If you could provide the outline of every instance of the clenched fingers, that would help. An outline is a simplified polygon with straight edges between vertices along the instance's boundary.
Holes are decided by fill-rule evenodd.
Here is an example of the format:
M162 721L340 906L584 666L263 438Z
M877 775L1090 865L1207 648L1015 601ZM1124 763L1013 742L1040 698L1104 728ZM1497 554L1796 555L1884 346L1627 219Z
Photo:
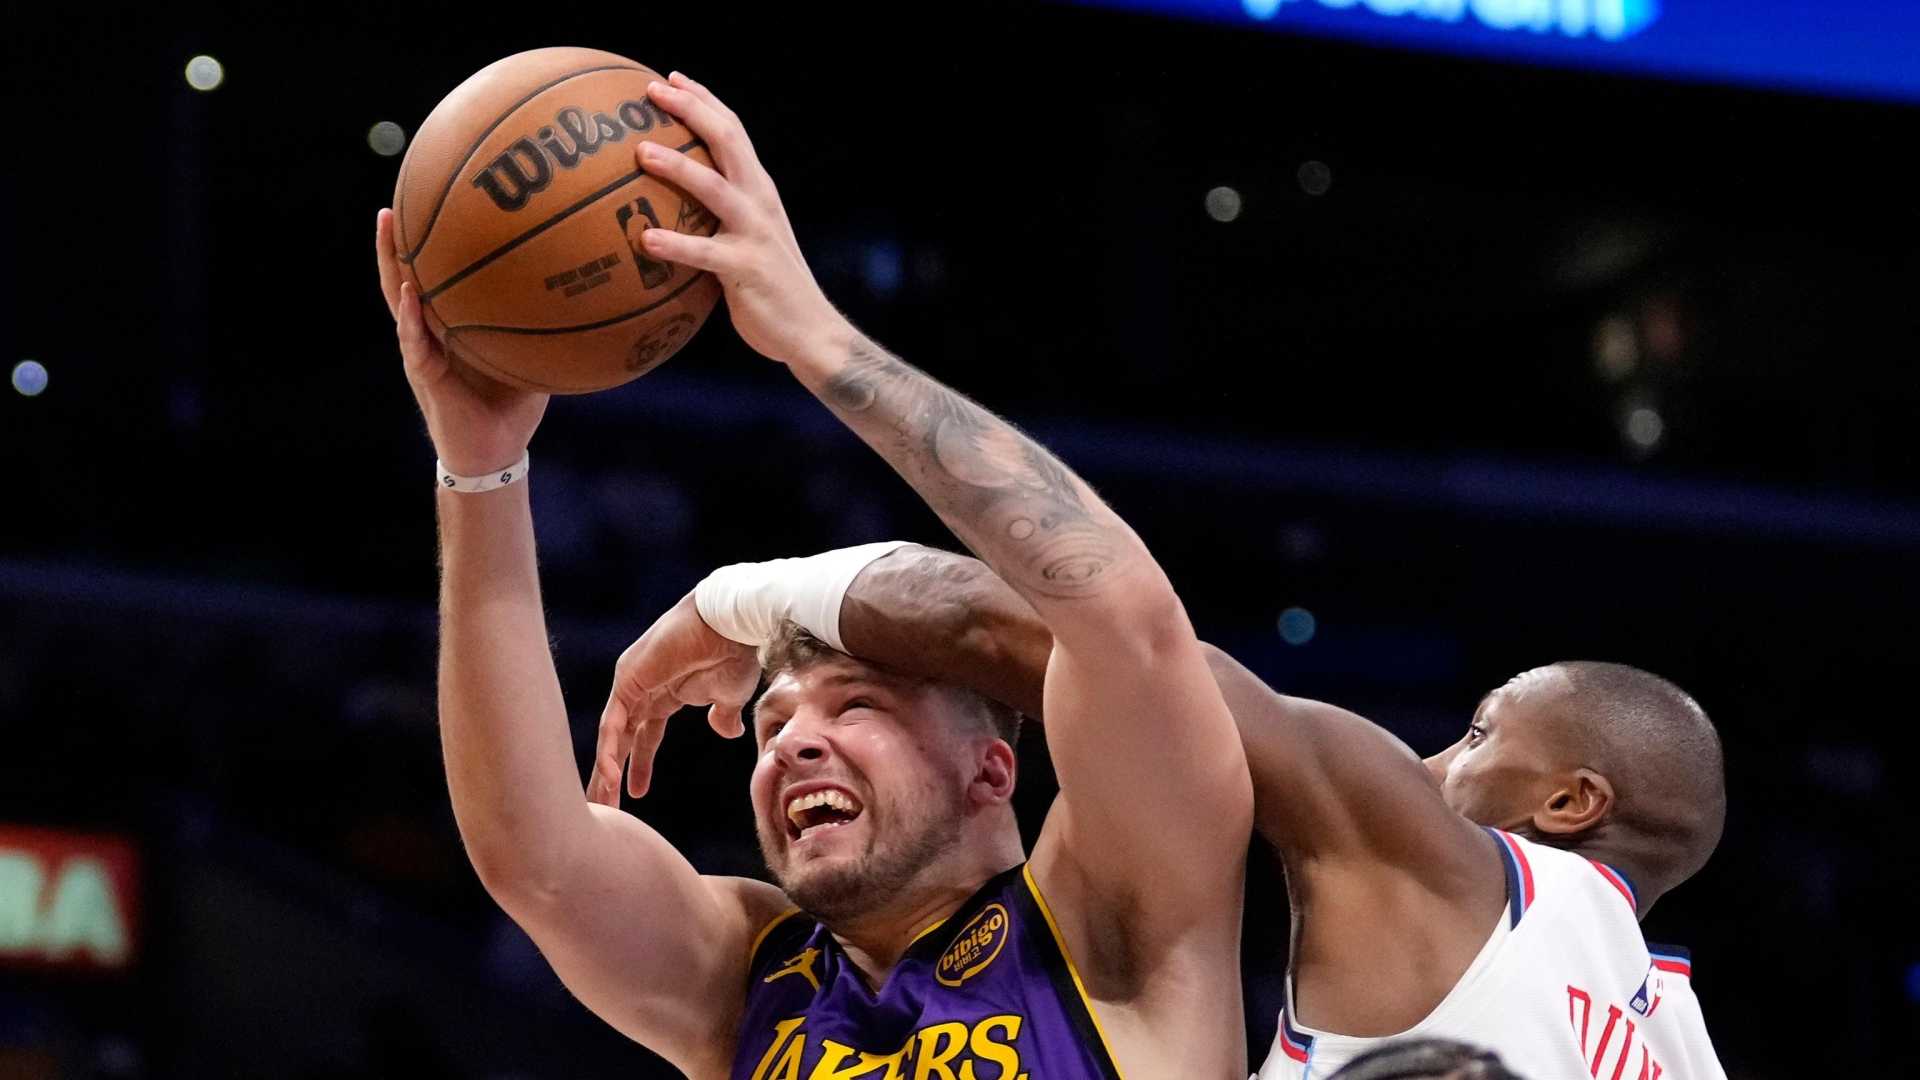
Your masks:
M744 128L738 118L709 95L703 97L686 86L654 81L648 85L648 94L654 102L687 125L706 142L721 173L730 180L754 190L772 185L762 169Z
M635 149L642 171L675 184L693 196L723 222L737 225L748 212L748 201L719 172L686 154L652 141L644 141Z

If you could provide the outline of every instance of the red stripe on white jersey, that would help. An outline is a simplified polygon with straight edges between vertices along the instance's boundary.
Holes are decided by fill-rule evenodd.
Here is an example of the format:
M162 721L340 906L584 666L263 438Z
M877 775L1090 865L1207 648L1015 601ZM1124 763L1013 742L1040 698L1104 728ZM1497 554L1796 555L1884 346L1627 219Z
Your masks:
M1588 862L1626 899L1630 909L1637 911L1637 904L1632 891L1618 873L1606 865L1590 858Z

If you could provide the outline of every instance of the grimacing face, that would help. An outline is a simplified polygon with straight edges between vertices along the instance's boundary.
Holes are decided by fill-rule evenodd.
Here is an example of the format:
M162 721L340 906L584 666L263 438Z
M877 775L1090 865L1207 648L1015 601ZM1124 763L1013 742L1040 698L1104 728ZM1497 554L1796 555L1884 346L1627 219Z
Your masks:
M924 868L960 843L972 766L967 744L946 711L954 707L938 687L889 674L851 659L830 659L776 675L754 710L754 736L759 754L750 785L759 841L769 869L795 904L826 923L856 917L887 903Z
M1475 823L1508 829L1524 826L1552 792L1556 771L1564 765L1554 745L1555 719L1552 709L1568 687L1565 675L1554 667L1543 667L1521 673L1482 699L1462 739L1425 761L1448 806Z

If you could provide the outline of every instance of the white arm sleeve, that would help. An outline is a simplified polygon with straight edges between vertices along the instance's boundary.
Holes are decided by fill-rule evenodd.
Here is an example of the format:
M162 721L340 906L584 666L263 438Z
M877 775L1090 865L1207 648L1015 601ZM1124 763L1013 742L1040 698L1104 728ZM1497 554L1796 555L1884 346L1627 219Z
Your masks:
M840 609L844 596L859 573L872 562L906 545L907 541L886 541L830 551L809 557L735 564L717 569L695 587L694 596L698 613L714 631L733 641L756 647L768 643L784 621L790 620L838 651L846 651L840 632Z

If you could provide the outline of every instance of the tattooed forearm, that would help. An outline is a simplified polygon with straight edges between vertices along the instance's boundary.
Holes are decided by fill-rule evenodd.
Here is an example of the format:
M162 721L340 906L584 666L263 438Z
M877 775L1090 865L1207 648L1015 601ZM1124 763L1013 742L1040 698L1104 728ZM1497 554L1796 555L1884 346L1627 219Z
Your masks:
M824 382L820 394L841 417L901 473L954 531L1010 584L1061 600L1099 593L1123 561L1144 555L1125 527L1078 478L1048 452L1011 425L867 341L855 339L844 368Z

